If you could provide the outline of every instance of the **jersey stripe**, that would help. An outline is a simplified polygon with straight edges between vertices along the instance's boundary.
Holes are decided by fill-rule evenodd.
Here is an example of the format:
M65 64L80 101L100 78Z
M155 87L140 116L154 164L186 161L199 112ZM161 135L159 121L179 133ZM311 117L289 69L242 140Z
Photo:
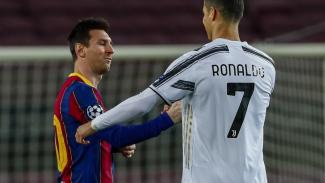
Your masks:
M195 85L195 83L193 82L181 80L178 80L177 82L172 85L172 87L184 90L194 91Z
M113 166L113 162L111 158L111 146L107 141L101 140L100 145L101 145L101 149L100 158L101 158L100 162L101 164L100 169L101 175L100 177L101 183L112 183L113 181L113 172L112 168ZM103 106L103 107L106 112L106 108L104 106L103 99L100 93L93 88L92 87L92 91L97 101L97 103Z
M265 55L254 50L244 46L242 46L243 51L244 51L251 54L255 55L267 61L273 65L274 67L275 65L275 64L273 60Z
M75 82L74 80L70 80L68 85L65 86L64 93L61 99L60 100L60 106L61 120L62 118L61 123L64 129L63 131L65 135L67 145L66 143L66 145L68 152L68 163L64 171L63 173L62 171L62 181L65 183L71 183L75 172L72 171L72 165L74 164L74 160L72 156L73 150L71 147L68 137L69 130L67 125L66 127L65 115L67 114L63 113L62 112L62 111L66 111L65 109L69 107L70 103L70 101L69 99L73 90Z
M229 50L227 46L225 45L219 45L219 46L211 48L199 53L192 56L188 58L184 61L179 64L174 68L161 77L160 78L160 79L153 83L153 86L158 87L162 85L164 83L180 73L185 70L189 68L200 60L204 58L208 57L217 53L225 52L229 52Z
M73 81L68 81L70 82L65 83L63 87L64 88L65 88L60 94L59 92L58 101L55 105L55 115L57 115L58 122L60 123L61 131L64 143L65 143L64 150L67 154L66 155L68 159L67 162L64 167L59 167L58 165L59 172L61 168L62 180L63 182L68 183L73 182L71 181L72 175L71 168L72 160L72 156L71 151L68 140L66 128L64 123L63 120L62 108L64 96L65 97L69 91L67 91L67 87L68 89L73 83Z
M183 150L184 155L183 160L184 158L184 164L186 169L190 169L192 166L192 134L193 128L192 130L193 120L193 112L192 107L191 105L188 105L184 106L184 115L182 115L183 134Z
M58 170L61 172L63 171L66 166L68 162L68 157L66 143L64 138L61 137L63 137L63 133L61 125L56 115L54 115L55 137L55 147L57 159Z
M82 124L88 122L87 116L86 115L83 111L78 101L74 91L71 94L70 98L69 99L70 102L69 103L70 115L76 118L78 122L80 122Z

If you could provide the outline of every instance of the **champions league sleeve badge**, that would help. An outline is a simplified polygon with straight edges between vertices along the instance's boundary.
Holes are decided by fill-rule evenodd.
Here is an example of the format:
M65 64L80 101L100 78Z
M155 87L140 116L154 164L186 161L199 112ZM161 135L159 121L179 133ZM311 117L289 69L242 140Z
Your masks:
M96 105L92 105L87 107L87 115L90 119L94 119L95 118L101 114L102 114L104 110L103 109L99 104L94 104Z

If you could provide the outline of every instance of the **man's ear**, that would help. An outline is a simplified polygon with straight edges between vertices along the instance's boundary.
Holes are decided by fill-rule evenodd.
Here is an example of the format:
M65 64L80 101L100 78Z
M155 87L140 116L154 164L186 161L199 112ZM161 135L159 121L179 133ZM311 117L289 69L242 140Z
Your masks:
M214 7L211 6L209 10L209 16L213 21L217 19L220 15L220 14L219 10Z
M76 43L75 46L75 50L77 57L84 58L85 58L86 54L85 51L86 47L82 44L80 43Z

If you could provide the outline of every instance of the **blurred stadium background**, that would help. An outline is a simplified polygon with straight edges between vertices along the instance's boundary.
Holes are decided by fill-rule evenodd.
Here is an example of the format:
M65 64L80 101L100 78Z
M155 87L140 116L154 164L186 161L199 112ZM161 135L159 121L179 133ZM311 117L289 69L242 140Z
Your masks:
M124 99L142 90L157 78L173 59L207 41L201 21L202 13L202 1L194 0L135 1L131 0L69 0L44 1L38 0L0 0L0 174L0 183L42 183L55 182L56 161L54 151L52 127L52 115L54 99L64 79L72 70L72 64L66 45L66 37L79 18L94 16L101 16L107 18L111 25L111 36L116 46L116 53L110 73L105 77L100 87L109 109ZM325 0L248 0L246 4L245 17L240 26L241 38L269 53L276 60L277 82L265 125L265 144L264 151L269 183L325 183L325 177L325 61ZM139 144L134 158L127 160L117 154L113 156L116 163L116 183L179 183L181 175L181 130L180 125L155 138ZM151 113L138 121L151 118L160 112L158 107Z

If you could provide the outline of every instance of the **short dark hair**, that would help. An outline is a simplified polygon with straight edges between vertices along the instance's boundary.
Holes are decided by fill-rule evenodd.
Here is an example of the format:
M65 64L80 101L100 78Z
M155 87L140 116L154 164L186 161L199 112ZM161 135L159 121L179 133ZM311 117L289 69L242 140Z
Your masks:
M103 30L108 33L109 25L107 21L103 18L89 18L80 20L79 21L72 30L68 37L68 39L71 55L72 53L73 61L75 61L77 57L75 50L75 44L78 43L85 44L83 45L88 46L90 38L89 32L92 30L98 29L99 30Z
M220 9L221 14L226 20L235 22L239 22L243 15L244 9L244 0L204 0L207 6L214 6L220 8L219 11Z

